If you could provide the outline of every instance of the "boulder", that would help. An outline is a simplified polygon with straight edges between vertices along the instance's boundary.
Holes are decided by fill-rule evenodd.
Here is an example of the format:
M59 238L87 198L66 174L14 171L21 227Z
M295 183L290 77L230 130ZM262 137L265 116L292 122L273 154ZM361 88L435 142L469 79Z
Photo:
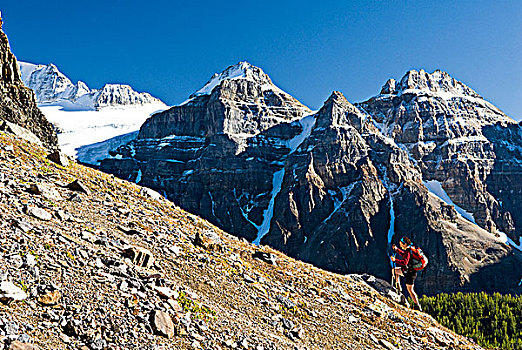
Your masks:
M52 186L40 183L34 183L29 185L28 192L38 195L40 195L45 198L51 200L62 200L62 198L59 192L55 189Z
M46 293L46 294L39 296L38 300L41 304L46 305L56 305L61 298L61 294L58 290L54 290L54 291Z
M5 282L0 282L0 301L4 303L9 303L15 301L19 301L24 300L28 297L26 293L20 288L13 283L8 281L3 281Z
M154 262L154 258L152 253L147 249L140 247L129 245L123 248L124 256L128 258L136 265L144 268L148 268L152 266Z
M45 221L50 221L52 218L52 214L45 210L44 209L32 206L28 206L27 208L26 206L26 213L39 219Z
M74 191L80 192L85 194L90 195L90 191L89 189L84 183L77 179L67 185L66 187L71 190Z
M68 167L69 165L69 160L65 154L59 151L54 151L47 156L47 160L48 159L57 164L64 167Z
M220 250L222 243L221 239L218 234L213 231L209 230L203 231L197 231L195 237L194 241L194 245L201 247L207 250Z
M173 321L171 317L168 313L162 311L156 310L151 313L151 324L153 329L156 334L169 338L171 338L175 335L176 329Z

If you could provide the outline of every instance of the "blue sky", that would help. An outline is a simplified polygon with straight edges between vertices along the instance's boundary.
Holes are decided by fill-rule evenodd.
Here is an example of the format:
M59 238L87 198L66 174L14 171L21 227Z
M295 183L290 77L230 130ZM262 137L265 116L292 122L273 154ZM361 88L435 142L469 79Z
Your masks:
M4 21L4 30L10 39L12 50L19 59L35 63L54 63L73 80L84 80L90 87L97 88L107 82L131 84L138 91L147 91L171 104L179 103L205 83L212 74L244 59L264 69L276 84L312 108L319 108L333 90L341 90L350 101L360 101L377 94L388 77L401 78L408 69L444 70L465 83L517 120L522 118L522 1L283 1L221 1L217 0L181 1L92 0L86 1L41 1L26 0L3 3L0 7Z

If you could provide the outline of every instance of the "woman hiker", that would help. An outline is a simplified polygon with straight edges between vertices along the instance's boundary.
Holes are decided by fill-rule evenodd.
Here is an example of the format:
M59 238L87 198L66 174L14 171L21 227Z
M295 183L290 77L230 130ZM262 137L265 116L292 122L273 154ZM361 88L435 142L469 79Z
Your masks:
M412 244L411 240L407 237L403 237L399 242L400 248L399 248L392 244L393 251L399 254L404 258L398 259L394 256L391 257L391 260L396 263L399 267L395 267L395 271L396 275L400 276L404 276L407 289L414 303L414 309L422 311L421 307L419 303L417 295L414 290L414 284L416 277L417 271L414 270L413 265L411 248Z

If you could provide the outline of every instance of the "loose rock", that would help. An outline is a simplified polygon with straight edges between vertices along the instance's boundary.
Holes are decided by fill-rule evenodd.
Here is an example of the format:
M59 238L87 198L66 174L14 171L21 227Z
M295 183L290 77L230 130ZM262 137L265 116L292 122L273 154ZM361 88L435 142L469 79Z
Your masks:
M46 158L57 164L64 167L68 167L69 165L69 161L66 155L59 151L54 151L56 152L50 153Z
M39 348L37 345L26 343L21 342L17 340L16 340L12 342L9 347L9 350L39 350Z
M222 242L219 236L215 232L208 230L202 232L198 231L195 236L194 245L201 247L207 250L221 250L221 246Z
M50 221L52 218L52 214L43 209L36 207L32 206L28 206L26 210L26 213L39 219L45 221Z
M89 195L90 195L90 190L79 180L75 180L67 185L66 187L71 190L83 193Z
M5 281L0 283L0 301L6 303L14 301L19 301L27 299L27 294L23 290L12 283L13 282Z
M129 258L135 265L143 267L148 268L153 265L154 261L154 257L150 251L144 248L135 246L125 246L124 249L124 256Z
M39 302L44 305L56 305L60 299L61 298L61 294L58 290L54 290L56 291L49 292L44 295L40 296L38 299Z
M151 324L155 332L159 335L164 336L168 338L172 338L175 334L175 328L174 324L170 315L162 311L157 310L152 312L151 317Z

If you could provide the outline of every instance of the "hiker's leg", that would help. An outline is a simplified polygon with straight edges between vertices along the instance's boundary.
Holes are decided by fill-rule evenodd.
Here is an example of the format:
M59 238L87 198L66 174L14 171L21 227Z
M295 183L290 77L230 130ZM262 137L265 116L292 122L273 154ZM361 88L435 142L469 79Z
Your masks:
M418 300L417 295L414 290L414 285L406 284L407 289L413 301L416 305L420 305L419 304Z
M398 276L404 276L402 272L402 269L400 267L396 267L395 269L394 267L395 274Z

